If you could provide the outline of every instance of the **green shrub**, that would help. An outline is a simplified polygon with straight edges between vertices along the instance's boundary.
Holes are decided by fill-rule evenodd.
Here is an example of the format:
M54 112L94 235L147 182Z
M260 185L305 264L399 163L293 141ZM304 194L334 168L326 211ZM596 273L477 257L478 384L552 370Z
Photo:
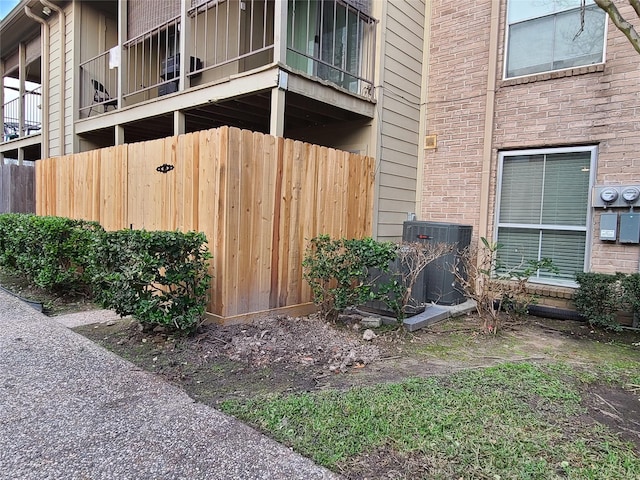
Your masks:
M575 276L579 286L576 292L574 300L578 312L582 314L592 326L600 326L609 329L616 330L620 330L620 326L616 320L616 312L624 308L624 296L623 292L624 278L624 274L615 274L589 273L579 273Z
M376 271L383 273L388 272L390 262L396 257L397 245L390 242L379 242L370 238L358 239L343 239L333 240L327 235L321 235L312 239L303 259L304 277L311 287L314 301L319 307L322 315L331 320L335 319L339 313L348 307L354 307L362 304L369 300L379 299L380 295L375 289L378 276L369 276L369 272Z
M634 314L637 319L640 314L640 273L635 273L624 276L622 280L622 285L624 293L623 300L625 304Z
M27 214L1 214L0 219L0 265L7 267L24 276L40 287L52 291L63 291L67 293L88 293L90 289L90 278L86 268L91 264L92 248L97 234L103 231L99 223L58 217L46 217Z
M95 246L95 261L92 274L96 300L106 308L114 309L120 316L133 315L146 327L162 326L169 330L192 332L200 325L205 313L210 277L208 273L208 261L211 257L206 247L205 234L192 232L187 233L137 230L122 230L114 232L105 232Z

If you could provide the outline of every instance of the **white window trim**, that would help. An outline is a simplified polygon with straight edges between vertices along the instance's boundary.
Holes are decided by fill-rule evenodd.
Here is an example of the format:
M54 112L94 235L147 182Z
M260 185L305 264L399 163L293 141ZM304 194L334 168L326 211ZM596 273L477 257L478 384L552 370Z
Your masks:
M607 53L607 43L609 22L607 14L605 12L605 22L603 36L603 44L602 61L597 63L553 70L549 70L517 76L507 77L507 62L509 51L509 32L510 28L509 15L509 9L513 0L507 0L507 8L505 12L504 45L502 81L538 76L553 72L557 72L570 71L576 69L592 66L604 65L606 63ZM552 14L544 15L538 17L534 17L519 21L518 23L561 13L573 9L569 8Z
M529 224L499 223L499 217L501 206L501 199L503 166L505 157L528 155L543 155L563 153L590 152L591 156L590 163L588 196L586 208L586 226L543 225L536 225L535 230L543 230L548 226L547 230L582 231L586 231L584 263L583 268L585 272L589 271L591 257L592 229L593 218L592 211L592 191L595 184L598 150L598 146L577 146L574 147L545 148L501 151L498 155L498 166L496 184L496 198L494 215L493 242L497 242L499 227L535 228ZM578 288L577 282L568 280L548 278L542 279L533 277L528 280L532 283Z

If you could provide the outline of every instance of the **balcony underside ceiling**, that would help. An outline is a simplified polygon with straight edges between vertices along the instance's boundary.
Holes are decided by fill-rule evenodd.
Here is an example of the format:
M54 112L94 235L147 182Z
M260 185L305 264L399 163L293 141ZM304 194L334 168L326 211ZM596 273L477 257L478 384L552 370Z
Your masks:
M231 99L204 104L184 110L186 133L225 126L231 126L264 133L268 133L270 124L271 98L271 91L263 91ZM288 130L299 130L307 128L316 128L366 119L362 115L291 92L287 92L285 108L285 137ZM124 124L125 142L130 143L165 137L173 135L173 114L165 114L131 122ZM113 130L109 128L85 133L81 135L100 146L108 146L113 140Z
M24 160L31 161L35 161L41 159L41 143L36 143L23 147ZM3 149L2 153L5 159L18 159L18 149Z

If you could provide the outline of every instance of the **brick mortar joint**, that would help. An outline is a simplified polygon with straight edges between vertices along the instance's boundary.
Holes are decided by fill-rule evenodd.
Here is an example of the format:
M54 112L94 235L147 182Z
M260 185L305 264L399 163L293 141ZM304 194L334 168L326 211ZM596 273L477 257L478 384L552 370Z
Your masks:
M525 84L545 81L568 77L583 75L593 73L599 73L604 72L604 64L597 64L586 66L578 67L566 70L534 74L527 76L503 80L499 80L499 87L506 87Z
M527 283L525 287L527 292L525 293L539 295L548 298L555 298L567 300L572 300L575 294L576 288L531 283ZM517 286L517 282L504 280L499 282L510 285Z

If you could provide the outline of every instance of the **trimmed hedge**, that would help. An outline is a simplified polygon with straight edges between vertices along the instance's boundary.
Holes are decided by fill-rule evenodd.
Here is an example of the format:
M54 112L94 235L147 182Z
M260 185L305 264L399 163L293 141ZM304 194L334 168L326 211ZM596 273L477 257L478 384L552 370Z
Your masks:
M42 217L30 214L1 214L0 219L0 264L24 276L40 287L54 292L89 293L91 280L88 274L88 269L92 261L91 254L96 235L104 230L98 223L59 217Z
M613 330L621 330L620 326L616 319L617 311L630 311L636 316L640 315L640 274L626 274L620 273L612 274L592 273L578 273L576 277L579 287L575 295L575 304L577 309L588 321L593 326L599 326Z
M97 223L58 217L41 217L29 214L0 214L0 265L24 276L40 287L50 291L93 295L102 306L113 309L122 316L133 315L144 325L150 327L161 326L170 331L192 332L200 325L205 313L209 286L208 261L211 257L206 246L206 237L201 233L190 233L135 230L107 232Z
M204 316L211 276L207 273L210 255L206 247L206 237L201 233L190 233L135 230L123 230L103 233L95 249L95 267L93 273L93 282L96 299L106 308L111 308L122 316L133 315L144 325L164 327L168 330L191 332L199 326Z

